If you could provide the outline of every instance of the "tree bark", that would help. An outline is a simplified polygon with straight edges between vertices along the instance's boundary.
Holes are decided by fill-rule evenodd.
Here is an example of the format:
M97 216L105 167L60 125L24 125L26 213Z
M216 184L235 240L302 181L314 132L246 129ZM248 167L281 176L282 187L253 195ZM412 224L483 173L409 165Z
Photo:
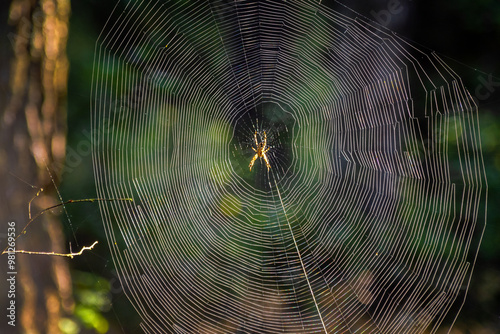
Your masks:
M66 118L66 94L68 70L69 66L66 54L70 8L69 0L13 0L8 11L8 23L13 27L7 36L13 49L9 63L1 65L9 70L9 91L0 112L1 121L0 162L0 177L3 182L0 203L0 240L2 249L6 247L8 222L14 222L16 234L20 233L28 220L28 204L40 189L45 189L32 201L31 214L59 202L55 188L62 170L52 170L53 166L63 166L65 152ZM15 270L8 270L6 261L8 256L2 255L2 270L0 297L3 306L15 301L16 327L8 325L9 318L2 316L0 323L0 332L49 333L59 333L59 319L72 313L74 302L72 298L72 286L67 259L50 256L16 254L15 259ZM31 224L26 233L16 240L16 249L68 253L58 211L43 215ZM5 282L9 271L15 271L16 290L14 299L7 296L9 288Z

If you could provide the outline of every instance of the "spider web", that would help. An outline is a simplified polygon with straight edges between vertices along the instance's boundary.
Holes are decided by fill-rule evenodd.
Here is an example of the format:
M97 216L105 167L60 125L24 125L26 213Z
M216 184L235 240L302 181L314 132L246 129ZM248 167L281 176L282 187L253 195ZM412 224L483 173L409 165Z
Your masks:
M477 106L457 75L435 54L426 54L384 28L374 26L339 4L333 9L311 1L129 1L114 11L96 44L92 101L93 157L98 196L102 198L133 198L135 203L119 202L99 203L113 259L127 295L141 317L143 331L150 333L345 333L411 333L436 332L447 315L450 325L463 304L484 225L486 184L479 139ZM260 158L249 172L249 164L266 131L270 171Z

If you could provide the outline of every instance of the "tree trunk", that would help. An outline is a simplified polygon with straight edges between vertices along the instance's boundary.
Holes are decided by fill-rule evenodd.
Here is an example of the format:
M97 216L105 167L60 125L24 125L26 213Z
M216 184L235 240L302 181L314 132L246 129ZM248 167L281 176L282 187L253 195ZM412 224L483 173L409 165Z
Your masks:
M0 175L2 186L0 202L0 245L3 251L6 245L9 222L14 222L16 235L20 233L28 220L28 204L40 189L45 189L31 204L32 214L59 202L55 186L62 170L52 170L53 166L62 166L65 152L66 95L68 66L66 47L70 9L69 0L13 0L8 11L8 22L12 27L8 37L13 50L9 62L2 61L2 80L5 81L6 67L9 72L9 91L2 103L6 105L1 108ZM9 268L6 255L2 256L0 302L7 307L15 302L15 328L8 324L11 319L3 315L0 322L0 333L20 332L29 333L58 333L60 317L71 314L74 306L71 280L67 259L53 256L16 254L14 268ZM15 249L41 251L68 252L58 212L48 212L32 223L25 234L16 240ZM6 285L7 277L15 276L15 296L9 296L10 284Z

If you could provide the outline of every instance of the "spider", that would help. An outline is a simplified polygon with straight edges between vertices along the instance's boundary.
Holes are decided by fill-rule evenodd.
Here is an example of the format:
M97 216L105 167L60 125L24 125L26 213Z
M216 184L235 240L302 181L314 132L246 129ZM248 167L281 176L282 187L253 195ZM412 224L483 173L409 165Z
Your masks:
M271 167L269 161L266 155L270 148L268 147L266 150L267 142L267 138L265 130L263 134L263 141L259 143L257 140L257 131L255 131L254 135L255 143L257 147L257 148L252 147L252 148L256 153L252 159L249 166L251 172L251 170L257 158L264 158L268 171Z

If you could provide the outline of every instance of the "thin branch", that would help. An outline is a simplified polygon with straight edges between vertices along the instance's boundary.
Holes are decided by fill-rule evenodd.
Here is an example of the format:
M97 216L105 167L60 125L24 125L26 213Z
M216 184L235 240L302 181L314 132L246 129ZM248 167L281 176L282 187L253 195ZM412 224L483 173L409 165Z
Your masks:
M47 208L39 212L29 220L25 226L19 234L15 237L14 241L18 239L22 234L25 234L27 229L32 222L46 212L56 208L70 204L77 203L87 202L91 203L96 202L102 202L125 201L129 201L133 202L133 198L117 198L107 199L98 198L94 199L89 199L69 200L65 202L57 204ZM2 251L1 255L5 254L8 247L8 244Z
M44 189L42 188L40 188L34 197L29 201L28 205L28 209L29 219L33 218L31 216L31 205L34 199L36 199Z
M56 256L69 257L73 259L75 255L76 256L82 255L82 253L86 250L91 250L98 242L99 241L95 241L91 246L84 246L79 252L75 253L71 253L63 254L65 253L47 252L37 252L35 251L17 250L9 252L3 251L2 254L17 253L27 254L36 255L49 255Z

